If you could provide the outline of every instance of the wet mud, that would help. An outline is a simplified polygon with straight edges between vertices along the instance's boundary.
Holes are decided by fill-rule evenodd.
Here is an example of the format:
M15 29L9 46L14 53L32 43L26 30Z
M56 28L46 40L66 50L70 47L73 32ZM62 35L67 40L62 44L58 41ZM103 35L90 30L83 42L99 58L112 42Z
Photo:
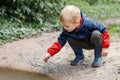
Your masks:
M32 72L22 71L8 68L0 68L0 80L56 80L47 75L39 73Z

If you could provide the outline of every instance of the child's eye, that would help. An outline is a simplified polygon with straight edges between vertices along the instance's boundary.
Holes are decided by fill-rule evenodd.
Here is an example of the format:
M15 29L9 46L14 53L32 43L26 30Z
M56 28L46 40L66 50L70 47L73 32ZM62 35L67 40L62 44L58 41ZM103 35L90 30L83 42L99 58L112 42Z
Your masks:
M67 29L69 26L66 26Z

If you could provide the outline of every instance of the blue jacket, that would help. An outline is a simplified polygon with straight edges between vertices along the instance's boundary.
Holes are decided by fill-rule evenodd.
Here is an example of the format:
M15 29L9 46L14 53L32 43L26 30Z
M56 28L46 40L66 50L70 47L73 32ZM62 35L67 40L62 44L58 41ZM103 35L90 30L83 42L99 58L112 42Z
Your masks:
M68 32L63 28L62 32L58 38L59 43L63 46L64 46L66 42L68 37L75 38L73 39L78 39L85 40L90 38L93 31L96 30L97 30L102 33L106 31L106 30L105 26L98 22L92 19L88 18L81 12L82 21L82 25L80 26L79 30L73 30L72 32Z

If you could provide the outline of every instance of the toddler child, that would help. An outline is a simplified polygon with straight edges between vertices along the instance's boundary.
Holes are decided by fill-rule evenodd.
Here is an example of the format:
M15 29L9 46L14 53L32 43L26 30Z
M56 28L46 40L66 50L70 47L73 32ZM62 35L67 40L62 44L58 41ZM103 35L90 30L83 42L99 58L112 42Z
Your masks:
M110 37L108 32L105 26L98 22L85 16L81 10L76 6L72 5L68 5L64 7L60 14L60 22L62 23L63 27L62 31L58 38L58 42L57 40L50 48L48 48L47 52L44 57L44 61L47 62L49 59L51 57L60 51L62 48L66 43L68 41L69 44L73 50L75 55L75 59L71 62L71 65L74 66L78 64L79 62L83 62L85 57L84 56L82 49L86 49L91 50L89 49L94 49L94 60L92 64L92 67L99 67L101 65L102 61L102 56L107 56L107 49L109 48L110 44Z

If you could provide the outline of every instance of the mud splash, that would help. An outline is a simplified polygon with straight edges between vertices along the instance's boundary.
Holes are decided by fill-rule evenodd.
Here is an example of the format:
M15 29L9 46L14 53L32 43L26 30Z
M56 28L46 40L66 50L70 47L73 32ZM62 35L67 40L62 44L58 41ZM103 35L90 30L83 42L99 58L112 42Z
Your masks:
M39 73L31 72L22 71L8 68L1 68L0 66L0 80L56 80L47 75Z

